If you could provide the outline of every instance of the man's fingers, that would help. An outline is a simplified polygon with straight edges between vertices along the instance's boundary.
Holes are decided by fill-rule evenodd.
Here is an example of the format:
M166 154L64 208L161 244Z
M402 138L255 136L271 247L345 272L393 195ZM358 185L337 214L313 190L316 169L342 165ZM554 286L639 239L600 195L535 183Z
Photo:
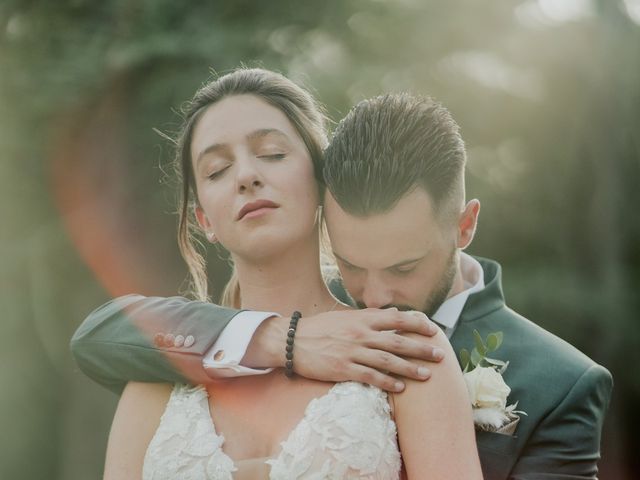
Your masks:
M416 338L411 338L389 331L384 332L377 332L371 335L367 343L368 348L380 350L405 357L420 359L435 362L441 361L444 357L444 352L441 348L430 345L428 340L423 340Z
M385 374L387 373L417 380L425 380L429 378L431 374L430 370L426 366L418 365L385 351L369 349L360 352L358 355L354 357L354 361L366 367L372 368Z
M401 392L405 386L403 382L389 375L382 373L375 369L362 365L355 364L348 370L347 377L351 380L372 385L389 392Z
M368 309L367 311L372 313L373 318L371 326L377 330L397 330L416 333L427 336L433 336L439 331L439 327L422 312L414 311L399 311L395 308L388 308L390 309L378 310Z

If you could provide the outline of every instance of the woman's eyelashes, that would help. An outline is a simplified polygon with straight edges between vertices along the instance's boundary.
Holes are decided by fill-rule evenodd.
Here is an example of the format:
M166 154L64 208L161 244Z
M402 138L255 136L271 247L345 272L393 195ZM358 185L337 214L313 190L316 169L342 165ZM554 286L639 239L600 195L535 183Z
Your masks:
M210 180L215 180L215 179L220 177L231 165L230 164L223 167L213 171L211 173L207 174L207 178Z
M262 160L273 161L277 161L282 160L286 158L287 154L285 151L280 153L259 154L255 157ZM214 180L222 176L232 165L232 163L228 163L210 172L205 176L210 180Z
M286 153L269 153L271 154L267 154L257 155L257 158L271 160L281 160L285 158L286 157Z

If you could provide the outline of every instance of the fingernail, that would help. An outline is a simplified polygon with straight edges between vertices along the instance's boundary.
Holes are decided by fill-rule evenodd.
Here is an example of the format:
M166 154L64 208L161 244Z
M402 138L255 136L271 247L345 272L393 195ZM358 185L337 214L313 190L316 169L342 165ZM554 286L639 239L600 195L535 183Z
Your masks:
M442 349L438 348L434 348L433 351L433 356L436 360L440 360L444 358L444 352Z
M404 388L404 384L401 382L396 382L394 385L394 390L397 392L401 392Z
M422 378L426 378L425 379L430 375L430 370L425 367L419 367L417 371L418 375Z

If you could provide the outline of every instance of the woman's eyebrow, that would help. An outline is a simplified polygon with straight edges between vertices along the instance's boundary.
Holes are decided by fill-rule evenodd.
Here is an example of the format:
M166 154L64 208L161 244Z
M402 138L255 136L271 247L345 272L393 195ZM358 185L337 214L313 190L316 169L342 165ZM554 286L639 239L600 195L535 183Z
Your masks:
M227 149L229 147L225 144L221 143L215 143L208 146L201 151L198 155L196 159L196 166L206 154L223 151Z
M247 140L252 141L263 138L270 135L275 135L283 138L288 141L290 140L288 135L279 129L270 128L268 129L259 129L252 132L246 135ZM201 151L198 155L196 161L196 166L200 161L206 154L218 152L226 150L228 147L228 145L223 143L215 143L208 146Z
M282 131L278 129L272 128L267 129L262 129L256 130L248 134L246 137L249 141L260 139L270 135L275 135L283 138L288 141L290 140L288 135Z

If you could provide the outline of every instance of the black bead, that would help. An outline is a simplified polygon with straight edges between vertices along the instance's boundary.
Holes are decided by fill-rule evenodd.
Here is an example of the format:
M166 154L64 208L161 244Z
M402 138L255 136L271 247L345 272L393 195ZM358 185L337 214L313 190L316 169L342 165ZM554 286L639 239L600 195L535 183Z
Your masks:
M302 315L299 311L294 311L291 317L289 328L287 332L286 347L286 355L285 370L284 372L287 377L290 378L294 375L293 368L293 350L294 340L298 322Z

